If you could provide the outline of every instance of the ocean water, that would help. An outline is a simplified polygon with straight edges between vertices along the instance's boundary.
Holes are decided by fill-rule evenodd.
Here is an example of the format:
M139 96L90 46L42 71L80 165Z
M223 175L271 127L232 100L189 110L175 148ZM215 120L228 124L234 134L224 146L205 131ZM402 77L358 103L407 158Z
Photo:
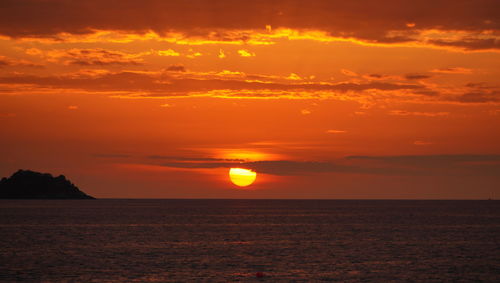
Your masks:
M500 201L453 201L287 200L0 200L0 281L51 282L307 282L329 281L364 282L418 281L425 282L464 282L477 281L500 282ZM256 272L261 272L264 276L257 279Z

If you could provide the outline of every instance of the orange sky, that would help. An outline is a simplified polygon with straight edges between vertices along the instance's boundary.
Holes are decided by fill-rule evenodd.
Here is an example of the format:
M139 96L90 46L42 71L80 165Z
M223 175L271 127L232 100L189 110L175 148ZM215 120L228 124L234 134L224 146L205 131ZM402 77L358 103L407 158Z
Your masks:
M284 1L105 1L3 0L0 8L0 176L8 176L20 168L65 175L86 192L97 197L154 198L498 198L500 193L500 8L497 1ZM230 167L248 168L257 171L257 182L243 190L231 184L227 174Z

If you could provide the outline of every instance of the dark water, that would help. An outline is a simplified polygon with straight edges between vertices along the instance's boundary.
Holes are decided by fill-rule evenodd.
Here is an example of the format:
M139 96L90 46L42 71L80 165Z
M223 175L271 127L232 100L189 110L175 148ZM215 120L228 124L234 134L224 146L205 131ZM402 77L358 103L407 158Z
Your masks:
M87 282L166 282L206 281L215 282L240 281L353 281L379 282L396 281L479 281L500 282L500 201L384 201L202 200L0 200L0 281ZM262 280L255 277L256 272L264 272Z

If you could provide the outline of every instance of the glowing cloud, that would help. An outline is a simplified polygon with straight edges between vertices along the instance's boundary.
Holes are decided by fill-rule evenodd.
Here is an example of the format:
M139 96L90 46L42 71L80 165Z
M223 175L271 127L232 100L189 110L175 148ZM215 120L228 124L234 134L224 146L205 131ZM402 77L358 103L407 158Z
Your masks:
M218 58L222 59L226 57L226 56L225 52L221 49L219 51Z
M339 134L346 133L346 131L344 130L336 130L330 129L326 131L326 133L333 134Z
M248 51L244 50L238 50L238 54L243 57L251 57L255 56L255 53L252 53Z
M180 56L180 53L177 52L172 49L167 49L169 50L160 50L158 51L158 55L163 56Z

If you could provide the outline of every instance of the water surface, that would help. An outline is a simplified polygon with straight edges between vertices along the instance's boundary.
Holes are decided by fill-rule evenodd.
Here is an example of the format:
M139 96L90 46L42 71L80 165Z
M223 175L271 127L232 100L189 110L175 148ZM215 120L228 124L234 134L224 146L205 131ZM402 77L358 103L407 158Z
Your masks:
M203 281L223 282L232 281L380 281L436 281L478 281L500 282L500 201L421 201L317 200L0 200L0 281L87 282L168 282ZM263 272L265 277L259 280L255 277L256 272Z

